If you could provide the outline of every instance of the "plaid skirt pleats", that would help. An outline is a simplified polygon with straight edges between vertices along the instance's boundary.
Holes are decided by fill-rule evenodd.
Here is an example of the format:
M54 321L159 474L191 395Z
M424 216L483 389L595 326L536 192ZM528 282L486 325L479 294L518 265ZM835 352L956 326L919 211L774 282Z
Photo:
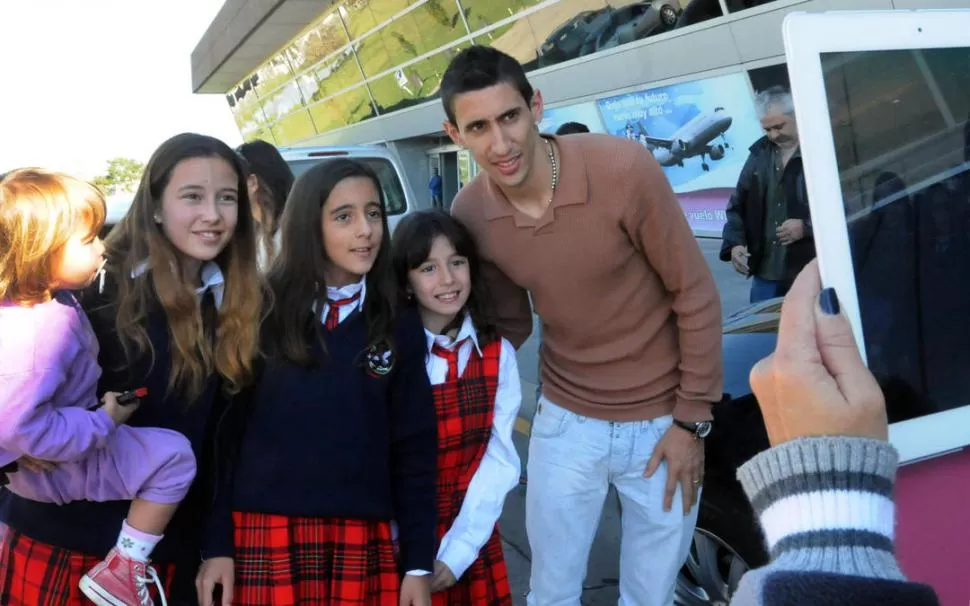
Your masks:
M74 552L36 541L0 523L0 603L4 606L90 606L91 602L79 590L78 585L83 575L100 563L102 558ZM175 565L170 565L155 567L160 580L168 593L174 574ZM152 596L156 603L161 602L151 586Z
M340 519L298 517L256 513L234 512L235 586L233 603L242 606L305 606L330 604L380 606L398 606L400 579L395 562L389 522Z

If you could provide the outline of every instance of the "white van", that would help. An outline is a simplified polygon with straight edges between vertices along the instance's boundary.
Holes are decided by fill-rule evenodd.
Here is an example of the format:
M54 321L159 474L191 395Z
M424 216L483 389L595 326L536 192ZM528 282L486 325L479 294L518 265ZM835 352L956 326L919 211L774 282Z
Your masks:
M399 221L408 213L418 209L419 205L409 184L400 159L388 148L378 145L355 145L343 147L310 147L280 148L280 152L296 177L318 163L337 158L350 158L366 164L378 175L385 198L390 229L393 231Z

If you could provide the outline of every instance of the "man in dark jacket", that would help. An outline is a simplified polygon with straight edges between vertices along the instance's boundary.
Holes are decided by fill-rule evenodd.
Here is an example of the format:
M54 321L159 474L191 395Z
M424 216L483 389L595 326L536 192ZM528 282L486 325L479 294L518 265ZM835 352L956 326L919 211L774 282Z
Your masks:
M755 302L785 295L801 269L814 258L815 252L796 123L790 93L779 87L773 87L756 95L756 106L761 123L766 135L751 146L749 157L740 175L737 187L728 204L720 254L721 261L731 261L738 272L752 278L750 301Z

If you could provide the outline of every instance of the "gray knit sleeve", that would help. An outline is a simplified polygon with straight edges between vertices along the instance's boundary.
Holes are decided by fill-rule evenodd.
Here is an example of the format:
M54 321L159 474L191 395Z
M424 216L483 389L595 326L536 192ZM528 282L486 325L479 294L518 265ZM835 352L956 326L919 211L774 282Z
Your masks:
M760 521L771 560L770 565L749 573L743 578L732 604L764 604L764 584L775 574L786 571L806 573L831 573L873 579L904 580L894 553L895 506L892 495L898 458L896 450L886 442L861 438L822 437L796 440L762 452L739 469L738 477Z

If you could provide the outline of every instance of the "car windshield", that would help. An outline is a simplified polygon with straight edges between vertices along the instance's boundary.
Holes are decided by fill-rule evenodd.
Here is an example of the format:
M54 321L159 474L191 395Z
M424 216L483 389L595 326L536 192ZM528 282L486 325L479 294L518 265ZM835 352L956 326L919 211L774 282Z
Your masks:
M403 214L407 211L407 204L403 185L397 171L392 163L385 158L373 157L353 157L351 158L366 165L378 175L385 200L386 211L389 216ZM287 161L295 177L299 177L305 171L321 162L327 162L329 158L309 158Z

